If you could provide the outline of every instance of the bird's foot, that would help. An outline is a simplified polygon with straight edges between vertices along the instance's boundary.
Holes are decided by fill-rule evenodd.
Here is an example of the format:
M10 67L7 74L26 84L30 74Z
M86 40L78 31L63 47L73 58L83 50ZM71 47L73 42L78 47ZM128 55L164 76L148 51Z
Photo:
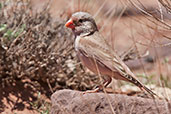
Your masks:
M88 90L84 92L83 93L83 94L90 93L94 93L99 92L99 88L97 88L93 90Z
M83 93L83 94L90 93L95 93L103 90L102 87L103 86L96 86L98 87L94 87L96 88L92 90L88 90L84 92Z

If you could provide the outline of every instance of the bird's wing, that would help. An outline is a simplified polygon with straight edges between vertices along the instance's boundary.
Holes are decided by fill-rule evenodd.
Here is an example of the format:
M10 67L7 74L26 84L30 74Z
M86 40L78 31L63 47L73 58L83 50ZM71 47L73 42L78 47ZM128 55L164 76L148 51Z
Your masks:
M82 52L83 52L85 56L92 58L93 58L98 61L100 61L101 64L103 64L114 72L118 72L119 74L123 76L127 76L128 74L134 78L137 79L134 75L130 70L120 58L113 50L108 44L102 36L97 32L92 35L80 38L79 43L78 49Z
M140 88L141 89L146 91L152 95L152 97L154 97L153 95L157 96L154 92L149 89L138 80L137 78L130 70L116 53L110 47L107 43L104 38L97 33L90 36L84 37L79 40L78 50L80 50L80 52L86 56L92 58L98 62L98 61L102 64L109 68L110 69L114 72L118 72L122 77L123 78L128 81L134 84Z

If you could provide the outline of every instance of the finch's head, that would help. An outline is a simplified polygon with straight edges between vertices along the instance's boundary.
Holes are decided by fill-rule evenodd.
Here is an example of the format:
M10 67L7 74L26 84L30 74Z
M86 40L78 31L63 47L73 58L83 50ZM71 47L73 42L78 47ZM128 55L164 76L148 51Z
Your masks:
M67 27L72 29L76 36L77 35L82 35L84 36L92 34L96 31L98 31L95 21L92 16L88 13L84 12L78 12L74 13L65 25Z

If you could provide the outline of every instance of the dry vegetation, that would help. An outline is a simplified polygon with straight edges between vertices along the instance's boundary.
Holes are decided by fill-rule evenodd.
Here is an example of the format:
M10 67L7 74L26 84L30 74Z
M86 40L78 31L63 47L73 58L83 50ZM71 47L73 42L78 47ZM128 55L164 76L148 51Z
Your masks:
M70 31L64 27L64 23L73 12L78 11L86 11L91 12L96 18L99 27L103 34L112 42L111 44L121 57L126 61L132 59L138 58L138 60L133 60L133 63L127 62L130 67L135 68L131 65L139 64L140 69L134 71L142 75L141 80L147 84L152 83L156 86L166 87L171 88L171 64L170 57L171 23L170 21L171 17L171 4L169 0L158 0L157 8L145 6L147 5L134 0L124 0L113 3L112 0L99 2L93 1L80 0L76 1L72 0L68 7L63 10L55 9L51 8L56 2L52 0L44 6L42 11L34 12L31 1L11 1L1 0L0 5L0 81L1 86L0 91L0 113L10 106L5 106L11 104L12 104L11 110L22 110L26 109L31 110L35 109L37 112L44 113L49 113L49 101L43 100L42 95L47 99L49 99L52 93L57 90L65 88L80 90L86 90L91 89L99 84L99 78L85 69L80 63L76 57L73 46L74 37L71 31ZM143 59L144 54L148 49L153 54ZM126 84L122 82L114 86L116 88ZM54 11L58 12L58 17L54 18ZM134 50L129 50L130 46L134 48ZM150 60L150 70L148 70L149 62ZM111 4L123 4L117 6ZM15 100L10 99L13 95ZM60 1L60 3L66 3ZM164 49L167 52L163 52Z
M64 21L58 20L53 21L52 18L48 12L48 9L45 7L43 11L33 14L29 3L23 4L23 2L18 2L10 3L5 1L0 3L2 7L0 13L1 17L0 21L1 27L0 33L1 35L1 43L0 47L1 51L0 72L0 79L2 92L0 96L1 100L1 111L3 111L5 107L5 102L4 104L2 100L10 97L10 93L15 96L18 97L18 94L23 92L15 89L23 90L29 90L28 94L26 99L26 94L23 94L18 98L23 100L28 102L30 98L35 99L34 93L40 92L45 95L49 98L52 93L56 90L64 88L68 88L72 89L83 90L91 89L96 84L91 82L98 79L95 77L89 78L88 74L85 73L80 64L76 58L73 48L73 36L69 30L64 27ZM12 86L14 90L9 90L5 88ZM22 102L17 102L17 100L15 104L25 104ZM16 90L20 93L15 93ZM30 105L31 109L33 107Z

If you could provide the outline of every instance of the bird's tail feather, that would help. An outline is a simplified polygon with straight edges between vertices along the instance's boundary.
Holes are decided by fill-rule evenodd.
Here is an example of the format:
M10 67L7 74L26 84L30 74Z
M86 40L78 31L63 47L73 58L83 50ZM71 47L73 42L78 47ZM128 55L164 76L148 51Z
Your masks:
M126 79L131 82L137 86L142 90L148 92L154 99L154 96L160 97L158 95L144 85L139 81L130 75L129 76L128 74Z
M154 96L160 97L158 95L151 90L145 86L141 86L143 87L140 87L140 89L145 90L147 92L154 98Z

